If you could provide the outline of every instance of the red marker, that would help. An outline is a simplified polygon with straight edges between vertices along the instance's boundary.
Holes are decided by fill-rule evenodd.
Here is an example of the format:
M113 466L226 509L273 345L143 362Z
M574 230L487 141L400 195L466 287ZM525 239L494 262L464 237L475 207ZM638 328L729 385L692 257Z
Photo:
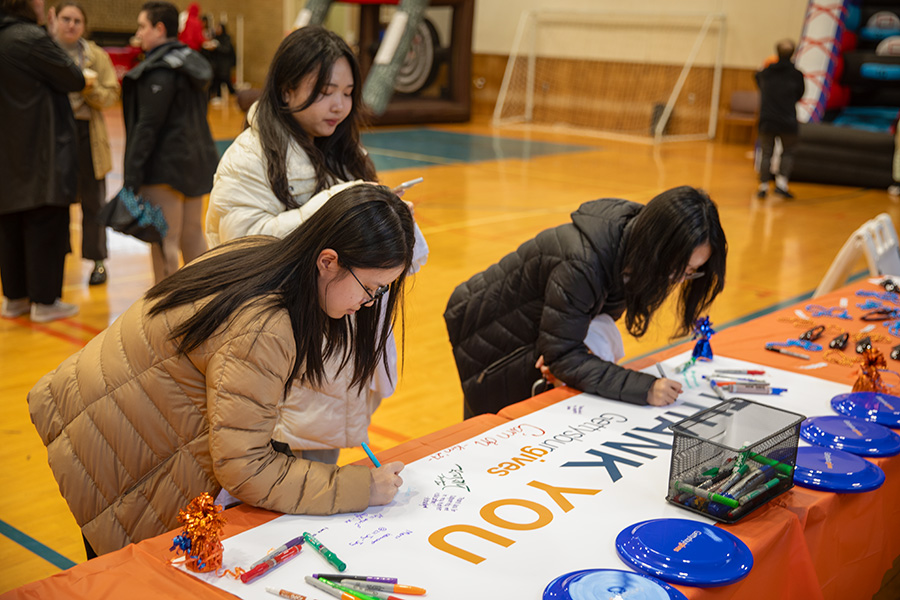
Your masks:
M760 375L764 375L766 371L762 370L742 370L740 369L726 370L716 370L715 373L718 374L739 374Z
M300 553L301 546L297 545L289 548L283 552L251 569L240 576L241 581L246 584L261 576L270 570Z

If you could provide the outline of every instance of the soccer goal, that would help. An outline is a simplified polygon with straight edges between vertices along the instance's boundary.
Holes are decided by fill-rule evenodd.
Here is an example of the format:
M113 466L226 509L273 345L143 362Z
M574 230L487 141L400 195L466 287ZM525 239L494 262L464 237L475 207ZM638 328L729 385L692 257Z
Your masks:
M725 32L725 15L720 13L575 11L540 9L525 12L520 19L493 116L495 126L527 125L644 142L709 139L715 136L720 91Z

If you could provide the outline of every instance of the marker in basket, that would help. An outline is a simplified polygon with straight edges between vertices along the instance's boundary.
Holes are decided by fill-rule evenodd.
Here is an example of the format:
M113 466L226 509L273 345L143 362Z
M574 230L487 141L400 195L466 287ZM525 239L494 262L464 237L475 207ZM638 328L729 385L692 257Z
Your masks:
M805 354L791 351L775 346L767 344L764 349L785 355L806 360L810 360L810 356Z
M774 477L760 486L741 496L738 499L739 504L743 505L776 486L781 481L778 477Z
M708 491L676 480L675 485L676 490L684 492L690 492L700 498L725 505L735 509L739 506L738 501L731 497Z
M771 466L779 472L788 476L793 477L793 466L756 453L750 453L749 458L759 463Z
M346 564L342 561L331 551L320 542L311 534L304 532L303 535L304 539L331 564L339 571L343 571L346 570Z
M369 447L366 442L362 442L362 447L376 468L381 467L381 464L376 457Z

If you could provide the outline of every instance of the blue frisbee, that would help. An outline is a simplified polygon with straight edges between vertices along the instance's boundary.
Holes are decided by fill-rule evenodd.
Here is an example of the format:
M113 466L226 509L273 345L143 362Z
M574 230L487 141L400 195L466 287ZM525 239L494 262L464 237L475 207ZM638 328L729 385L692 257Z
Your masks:
M880 467L854 454L837 449L810 446L798 448L796 463L793 477L796 484L805 487L826 491L842 493L856 493L874 490L881 486L886 476Z
M900 427L900 397L882 393L872 392L852 392L854 393L841 394L832 398L831 403L833 409L838 413L877 423L892 428Z
M900 453L900 435L883 425L849 416L817 416L806 419L801 426L800 431L801 436L810 443L824 447L834 448L862 456L892 456Z
M637 523L621 531L616 538L616 549L621 559L634 568L670 583L707 587L728 585L746 577L753 565L752 553L745 543L728 531L702 522L684 519L660 518Z
M543 592L543 600L620 600L626 598L639 598L643 600L688 600L684 594L670 585L644 574L628 571L608 569L585 569L561 575L550 582Z

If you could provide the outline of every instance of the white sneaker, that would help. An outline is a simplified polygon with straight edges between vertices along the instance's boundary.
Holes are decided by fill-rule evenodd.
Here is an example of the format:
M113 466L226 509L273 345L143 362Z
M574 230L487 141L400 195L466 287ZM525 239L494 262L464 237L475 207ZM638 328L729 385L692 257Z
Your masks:
M30 301L26 298L11 300L4 296L2 299L2 309L0 309L0 315L5 318L15 318L29 312L30 308Z
M31 306L31 312L30 317L32 322L42 323L74 316L78 314L80 308L76 305L62 302L58 298L54 303L50 305L35 303Z

